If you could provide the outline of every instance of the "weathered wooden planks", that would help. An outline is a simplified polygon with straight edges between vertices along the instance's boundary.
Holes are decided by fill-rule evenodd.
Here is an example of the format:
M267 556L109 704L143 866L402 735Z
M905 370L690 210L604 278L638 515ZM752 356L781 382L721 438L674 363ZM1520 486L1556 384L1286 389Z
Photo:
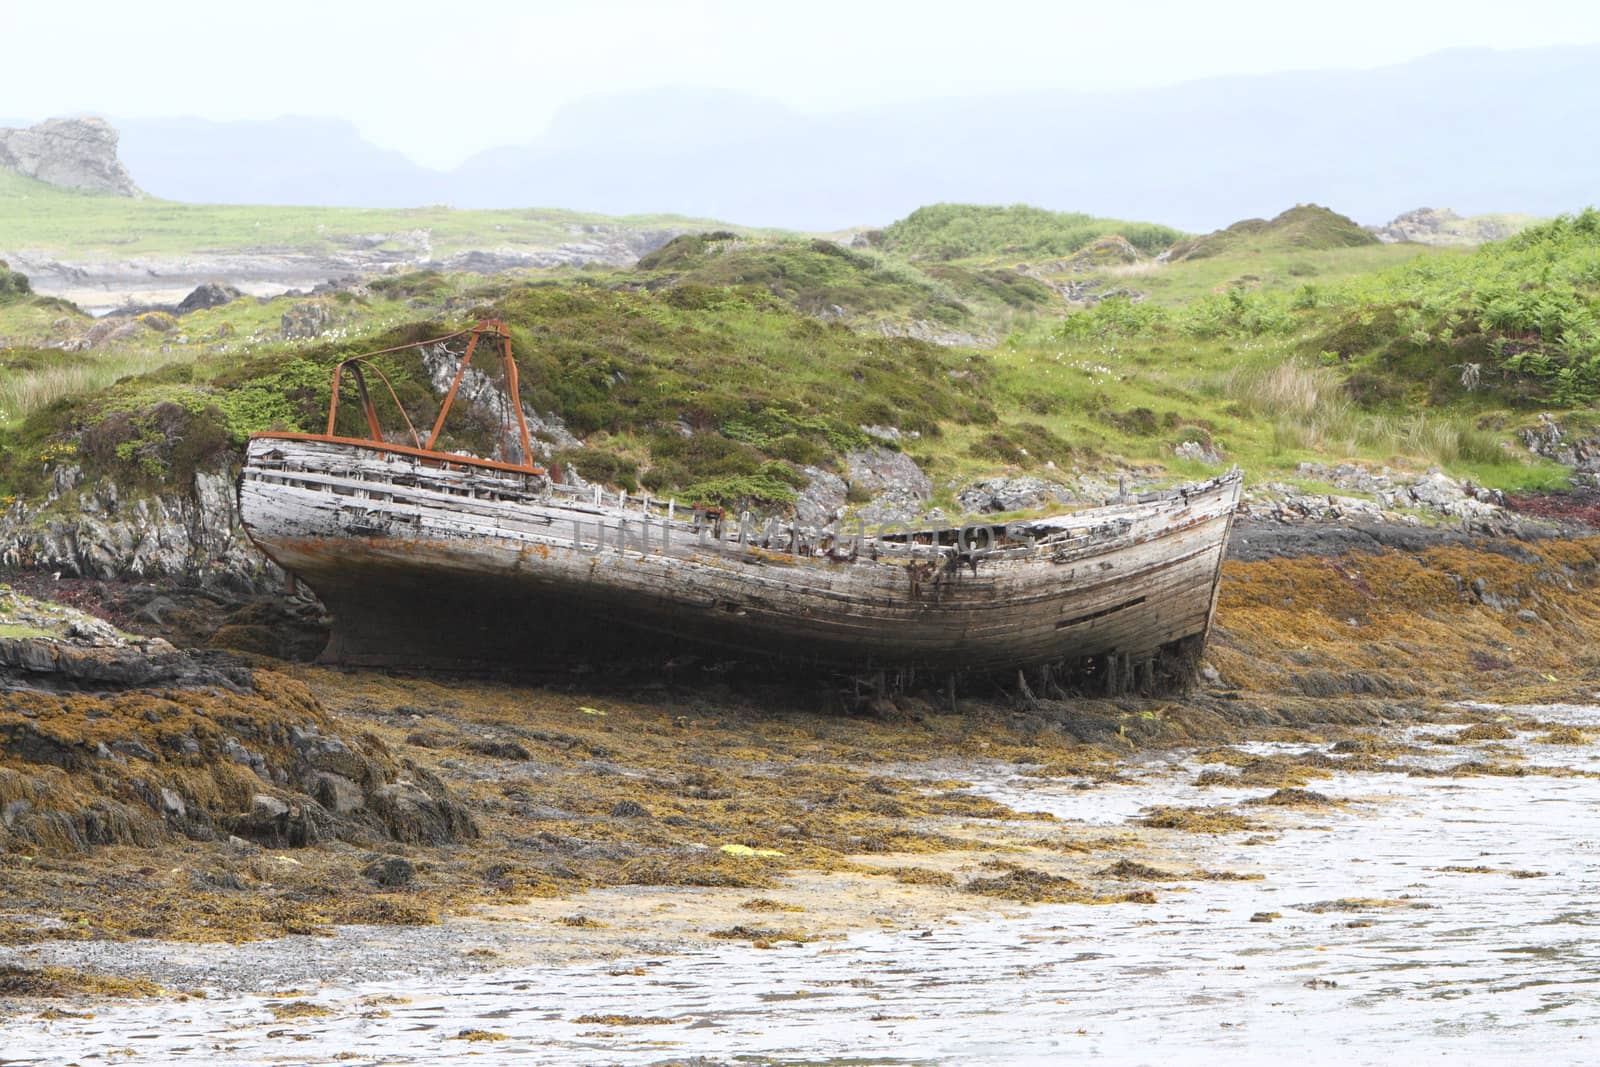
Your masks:
M920 531L887 536L726 520L677 505L552 484L540 477L472 467L443 468L422 459L351 445L265 436L252 440L240 486L241 515L251 536L268 554L319 592L335 615L335 655L368 662L449 649L446 655L564 647L555 632L653 631L687 641L848 668L983 671L1113 654L1126 662L1207 630L1227 530L1240 489L1237 474L1125 504L1006 527L975 527L966 542L995 547L965 554L952 531Z

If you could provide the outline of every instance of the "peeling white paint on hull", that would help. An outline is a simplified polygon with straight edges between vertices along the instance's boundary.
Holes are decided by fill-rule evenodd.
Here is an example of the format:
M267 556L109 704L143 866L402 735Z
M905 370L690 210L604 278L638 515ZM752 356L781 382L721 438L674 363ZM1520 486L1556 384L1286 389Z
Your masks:
M637 647L637 635L650 632L679 643L859 670L990 671L1102 657L1127 663L1205 636L1228 530L1241 485L1237 472L1128 503L1030 522L942 531L810 530L713 517L675 504L555 484L540 475L430 459L360 443L265 435L252 440L240 485L241 515L247 532L273 559L318 592L335 617L329 658L358 663L429 663L523 657L561 659L608 647Z

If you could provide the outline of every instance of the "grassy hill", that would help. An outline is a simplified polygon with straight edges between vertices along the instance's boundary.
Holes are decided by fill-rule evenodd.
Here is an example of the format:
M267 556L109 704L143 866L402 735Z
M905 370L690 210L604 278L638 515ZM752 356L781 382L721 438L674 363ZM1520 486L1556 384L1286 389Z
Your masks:
M304 342L278 336L286 301L245 300L178 318L148 316L115 342L76 352L46 346L81 325L19 326L27 301L0 309L0 334L37 331L32 343L0 350L0 496L41 492L48 459L66 458L149 489L182 483L187 468L225 456L252 429L316 426L327 399L327 370L334 360L496 313L512 324L528 405L561 416L585 444L567 458L595 478L685 498L778 505L792 498L806 466L841 469L843 454L869 443L862 426L898 428L902 445L933 476L942 507L962 482L1006 472L1060 479L1132 471L1178 479L1240 463L1254 482L1296 478L1301 461L1356 461L1418 471L1436 463L1484 485L1511 487L1559 484L1566 471L1530 457L1514 435L1547 411L1582 425L1600 422L1600 214L1588 210L1472 251L1356 244L1333 213L1297 209L1275 233L1244 226L1206 256L1085 267L1078 281L1114 280L1138 293L1076 303L1013 252L1012 216L976 240L983 256L913 260L893 251L712 231L677 239L629 270L529 271L490 278L421 272L314 299L332 320L320 337ZM994 344L946 346L884 334L884 324L909 321L1000 331ZM385 365L412 417L427 417L435 401L420 368L397 357ZM1217 464L1178 458L1185 441L1216 450ZM481 426L458 427L457 445L482 449Z
M949 260L976 257L1036 258L1070 256L1102 237L1120 235L1145 254L1155 255L1184 236L1181 231L1157 224L1098 218L1085 214L1050 211L1025 205L995 206L943 203L920 208L884 229L868 233L871 242L884 250L914 259Z
M1048 284L1016 271L941 263L914 263L870 249L851 248L823 239L745 239L726 232L682 236L638 261L636 273L646 276L645 286L756 286L803 312L870 325L887 326L911 322L929 323L954 330L981 330L1021 314L1049 312L1060 303Z
M1294 206L1270 220L1255 218L1239 221L1222 230L1177 242L1168 251L1168 261L1178 262L1234 253L1259 254L1286 251L1293 252L1378 245L1378 238L1349 218L1314 204Z

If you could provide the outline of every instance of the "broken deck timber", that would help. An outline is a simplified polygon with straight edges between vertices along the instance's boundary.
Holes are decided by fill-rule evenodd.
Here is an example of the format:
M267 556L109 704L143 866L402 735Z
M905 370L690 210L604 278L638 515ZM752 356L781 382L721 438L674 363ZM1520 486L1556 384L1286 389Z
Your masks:
M1138 677L1163 650L1194 649L1209 627L1227 534L1242 484L1239 472L1100 508L1029 521L939 529L806 528L555 481L543 470L370 440L268 432L252 438L238 489L245 530L268 555L318 593L335 620L326 659L363 665L539 666L614 648L642 648L640 635L732 655L751 654L851 671L997 672L1058 663L1092 664L1109 689L1140 687Z

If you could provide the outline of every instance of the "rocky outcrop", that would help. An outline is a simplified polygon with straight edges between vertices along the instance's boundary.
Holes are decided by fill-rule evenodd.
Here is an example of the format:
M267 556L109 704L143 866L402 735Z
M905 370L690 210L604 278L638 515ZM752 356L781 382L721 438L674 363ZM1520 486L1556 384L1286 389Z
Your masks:
M1066 504L1073 501L1075 494L1058 485L1030 476L991 478L974 483L959 490L956 497L964 512L971 514L994 513L1036 509Z
M280 336L286 339L302 339L316 337L331 327L333 320L333 313L325 304L316 302L304 302L294 304L281 315Z
M283 574L250 543L239 524L232 471L199 472L185 489L154 496L130 496L109 480L83 486L80 468L68 466L56 470L52 489L39 501L19 500L0 516L0 570L60 572L68 576L107 579L161 579L191 586L243 593L272 591L283 587Z
M1530 217L1511 215L1489 215L1464 217L1449 209L1434 209L1424 207L1401 214L1383 226L1370 228L1379 240L1385 243L1416 243L1434 246L1469 246L1513 236L1534 221Z
M1591 427L1581 429L1564 426L1547 414L1541 414L1537 425L1519 431L1518 436L1529 451L1573 470L1573 484L1589 486L1600 486L1600 435Z
M151 686L214 687L237 692L248 678L243 672L218 664L208 664L162 639L125 634L101 619L63 605L26 597L0 584L0 690L96 691Z
M991 333L975 333L948 329L938 324L922 320L913 320L908 322L880 322L877 327L880 334L886 337L906 337L948 347L987 347L996 343L997 337Z
M1297 471L1303 477L1324 482L1347 493L1313 494L1283 483L1270 483L1248 490L1241 513L1283 523L1317 522L1362 523L1386 522L1416 525L1422 521L1415 513L1420 512L1457 523L1463 529L1484 533L1504 533L1517 524L1513 516L1506 512L1504 495L1496 491L1461 482L1434 468L1421 475L1402 475L1386 468L1376 471L1357 464L1322 465L1302 462Z
M245 295L240 290L230 285L214 282L207 282L193 289L175 308L174 313L180 316L196 311L223 306Z
M52 119L24 129L0 129L0 165L24 176L68 189L98 191L129 197L142 196L141 192L117 157L118 132L103 119L91 118Z
M840 517L846 506L849 488L846 482L835 473L812 466L802 469L808 481L798 494L795 507L795 520L800 526L820 528L825 527Z
M870 501L857 512L858 518L870 524L893 522L914 522L922 515L927 502L932 498L932 481L910 457L901 452L880 446L851 452L845 456L848 489L857 494L870 496Z
M180 836L202 841L229 839L234 846L303 847L337 839L368 848L395 842L432 845L475 838L479 830L464 803L431 772L393 754L375 736L341 734L307 688L285 678L234 664L228 687L171 684L86 693L61 685L54 694L13 688L0 703L0 780L7 803L0 807L0 848L67 854L105 845L153 846Z

